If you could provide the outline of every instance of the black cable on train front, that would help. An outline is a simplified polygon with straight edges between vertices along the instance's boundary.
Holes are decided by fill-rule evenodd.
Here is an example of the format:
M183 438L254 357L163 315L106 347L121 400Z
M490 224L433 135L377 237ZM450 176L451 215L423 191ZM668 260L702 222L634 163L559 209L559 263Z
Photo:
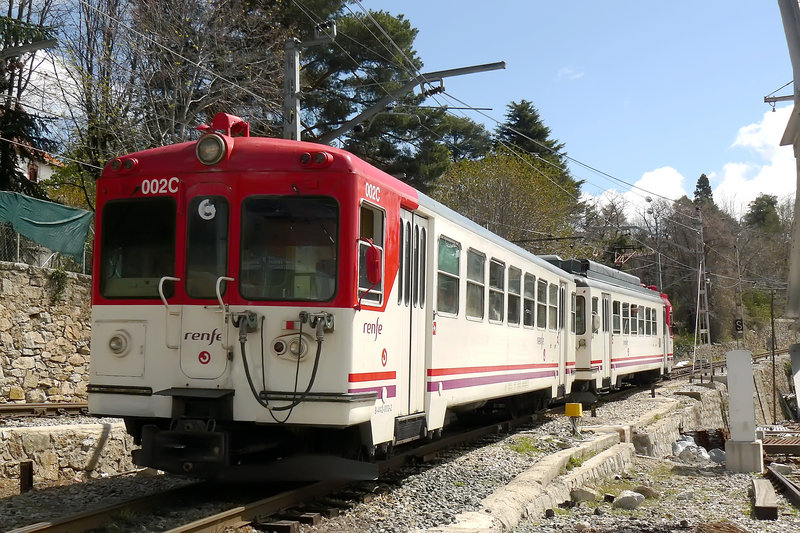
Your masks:
M317 349L314 364L308 386L299 398L294 399L289 405L278 407L270 406L268 402L262 399L256 390L252 378L247 361L246 352L246 328L240 332L240 346L242 354L242 359L246 377L253 396L259 404L271 411L282 411L291 410L305 400L314 384L320 358L323 338L317 334ZM298 349L298 369L302 347L301 343ZM242 322L239 327L241 329L246 327L246 322ZM278 423L282 422L273 416ZM297 394L295 389L294 396Z

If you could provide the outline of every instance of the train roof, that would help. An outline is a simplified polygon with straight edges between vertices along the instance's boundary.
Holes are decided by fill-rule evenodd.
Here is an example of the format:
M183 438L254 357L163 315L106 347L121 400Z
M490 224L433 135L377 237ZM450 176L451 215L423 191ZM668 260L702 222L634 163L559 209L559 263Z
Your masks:
M658 291L643 286L639 277L626 273L587 259L566 259L553 255L541 256L549 262L574 275L576 282L579 286L586 286L629 291L645 297L662 298Z
M563 277L571 278L570 274L557 266L513 243L504 239L450 208L439 202L420 192L419 195L419 202L420 206L442 215L449 220L458 224L479 236L491 242L508 250L523 256L530 261L544 269L557 274Z

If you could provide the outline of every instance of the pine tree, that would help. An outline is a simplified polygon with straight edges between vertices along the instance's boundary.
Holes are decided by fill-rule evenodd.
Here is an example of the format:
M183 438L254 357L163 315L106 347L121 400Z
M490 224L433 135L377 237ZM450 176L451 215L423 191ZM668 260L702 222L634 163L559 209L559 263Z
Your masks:
M694 193L694 200L695 204L704 203L714 203L712 190L707 176L703 173L698 179Z

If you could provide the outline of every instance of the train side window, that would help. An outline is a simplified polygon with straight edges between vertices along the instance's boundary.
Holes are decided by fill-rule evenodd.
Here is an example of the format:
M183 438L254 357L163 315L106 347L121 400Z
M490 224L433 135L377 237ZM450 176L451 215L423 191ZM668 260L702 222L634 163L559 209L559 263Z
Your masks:
M360 210L360 226L359 259L358 287L359 297L364 301L368 301L380 304L383 296L383 270L385 266L384 256L384 234L385 216L384 212L366 203L362 203ZM365 239L370 239L375 247L381 252L382 263L381 268L381 281L374 286L369 282L367 274L367 250L371 248Z
M658 322L657 318L658 314L658 310L656 309L652 309L651 317L652 325L652 334L654 335L658 335Z
M547 289L548 285L545 280L540 279L538 282L537 291L537 319L536 323L538 327L543 329L547 328Z
M524 278L523 297L523 318L523 325L531 327L535 326L535 315L536 311L535 306L535 295L536 277L530 274L525 274Z
M652 334L651 311L651 308L647 307L646 309L645 307L645 333L647 336L651 336Z
M495 259L490 260L489 285L489 318L490 322L502 322L504 317L504 302L505 280L505 264Z
M645 335L645 309L641 306L637 307L638 331L638 335Z
M582 335L586 333L586 310L585 297L581 295L575 296L575 328L574 330L577 335ZM597 298L593 298L593 304L597 304Z
M458 315L459 292L460 244L445 237L440 237L438 247L437 298L437 312Z
M612 332L615 334L621 334L621 318L620 309L621 303L618 301L613 301L612 306L613 311L612 314Z
M521 289L522 273L520 269L512 267L510 267L508 277L508 324L513 325L519 325L520 321L520 307Z
M485 266L486 258L485 254L469 248L467 255L467 296L466 313L467 317L479 319L483 319L484 315L485 283Z
M554 284L549 284L548 291L548 327L552 330L557 330L559 327L558 319L559 315L559 286Z
M630 303L622 303L622 334L630 334Z
M636 304L631 304L630 309L631 323L631 327L630 331L631 335L635 335L639 333L637 326L637 317L639 308Z
M591 311L592 315L591 324L592 322L592 332L595 333L598 331L598 327L595 324L595 316L598 316L598 308L599 304L598 297L592 297L591 303L592 305Z

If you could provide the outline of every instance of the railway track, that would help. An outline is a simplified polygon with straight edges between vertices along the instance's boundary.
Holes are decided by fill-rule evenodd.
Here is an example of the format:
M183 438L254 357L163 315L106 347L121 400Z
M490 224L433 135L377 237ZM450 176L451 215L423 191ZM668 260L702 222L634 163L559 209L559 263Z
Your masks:
M239 528L265 517L283 516L286 511L318 498L324 498L342 491L359 492L351 488L356 482L334 480L296 484L292 487L270 490L256 490L258 498L249 500L238 497L222 511L213 513L167 530L173 533L206 532L216 532L231 528ZM199 482L132 500L53 520L39 522L12 530L8 533L60 532L79 531L102 528L118 521L120 517L142 516L155 511L163 513L163 506L180 507L183 501L194 508L214 498L230 499L230 491L221 490L209 482ZM446 436L406 450L400 450L388 459L377 463L382 476L411 464L425 463L434 460L440 453L457 446L472 443L491 434L508 432L516 427L531 424L538 415L530 415L518 418L493 422L484 426ZM314 520L313 512L304 517L296 511L292 515L296 521ZM334 497L331 501L343 501Z
M695 376L708 377L715 375L720 370L726 367L726 360L713 361L709 361L705 359L701 359L695 367L689 366L677 369L673 369L670 373L670 377L674 379L681 379ZM753 354L753 362L771 357L771 352L767 351ZM775 355L782 355L788 353L788 348L775 350Z
M35 417L57 416L68 415L88 415L88 402L77 402L75 403L36 403L14 404L0 404L0 418Z

